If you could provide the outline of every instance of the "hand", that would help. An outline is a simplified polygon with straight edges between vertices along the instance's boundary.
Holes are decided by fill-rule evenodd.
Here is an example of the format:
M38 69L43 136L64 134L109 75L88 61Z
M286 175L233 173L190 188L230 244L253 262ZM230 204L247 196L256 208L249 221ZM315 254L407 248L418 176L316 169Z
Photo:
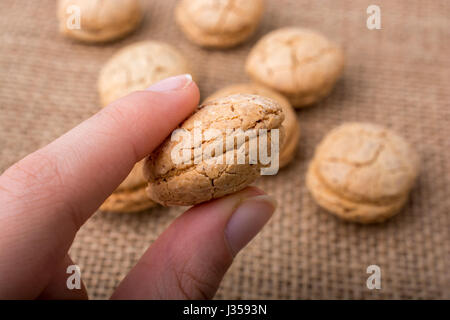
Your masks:
M197 106L199 99L199 89L189 77L184 75L167 79L154 85L147 90L133 93L113 103L45 147L29 155L5 171L0 177L0 299L88 299L85 288L70 291L66 286L67 266L74 264L67 253L78 230L129 173L136 162L152 152ZM118 287L112 297L118 299L200 299L213 297L224 274L232 262L233 258L259 231L272 215L275 207L272 200L259 189L251 187L235 194L193 207L174 221L150 247Z

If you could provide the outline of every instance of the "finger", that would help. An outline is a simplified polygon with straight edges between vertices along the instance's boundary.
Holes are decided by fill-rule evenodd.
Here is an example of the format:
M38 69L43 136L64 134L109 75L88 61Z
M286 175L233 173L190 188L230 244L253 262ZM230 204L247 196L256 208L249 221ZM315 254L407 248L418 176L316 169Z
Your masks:
M112 104L47 146L28 156L7 170L0 178L0 280L0 297L18 297L16 288L26 286L30 288L29 297L35 297L49 281L56 262L60 261L66 255L77 230L129 173L136 161L141 159L163 141L178 124L194 110L198 102L199 94L197 86L187 76L178 76L164 81L147 90L134 93Z
M77 210L77 219L81 222L96 209L127 175L135 163L148 154L166 138L175 127L195 109L199 98L198 87L185 75L167 79L151 88L151 90L136 92L115 102L47 146L28 156L7 170L2 177L2 186L16 195L26 199L26 203L32 202L36 196L41 197L46 193L52 193L52 202L59 201ZM168 88L168 91L160 91Z
M88 296L86 288L83 282L80 277L80 288L73 287L69 287L67 282L71 280L69 277L75 277L73 271L68 272L68 266L76 266L72 260L69 255L66 255L62 262L60 263L47 286L41 293L38 298L44 300L87 300Z
M260 190L252 187L227 197L194 207L178 218L151 246L119 286L112 297L114 299L208 299L213 297L224 275L236 254L255 236L270 218L275 208L274 201Z

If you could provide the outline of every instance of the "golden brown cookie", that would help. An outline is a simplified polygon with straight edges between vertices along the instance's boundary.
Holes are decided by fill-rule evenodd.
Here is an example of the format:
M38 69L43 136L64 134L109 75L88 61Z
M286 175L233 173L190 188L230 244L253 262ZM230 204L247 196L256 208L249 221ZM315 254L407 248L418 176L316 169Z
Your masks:
M153 41L146 41L133 44L122 49L107 62L101 71L99 78L98 87L101 103L104 106L134 91L143 90L155 83L168 77L191 72L185 59L176 49L165 43ZM138 163L130 174L114 193L106 200L101 209L107 211L121 211L125 212L142 210L153 206L156 204L149 199L145 191L147 182L142 173L142 163Z
M285 95L294 107L303 107L317 102L329 94L343 70L344 62L344 56L341 49L319 33L305 29L290 27L273 31L263 37L254 47L249 54L246 63L246 70L253 80L263 84Z
M100 210L118 212L132 212L141 211L152 207L156 205L148 196L147 191L146 193L147 182L143 175L142 169L144 160L142 160L136 164L128 176L106 201L101 205Z
M116 1L94 0L59 0L58 5L58 15L61 33L73 39L90 43L97 43L115 40L124 36L136 29L142 19L142 9L138 0L124 0ZM72 15L76 13L70 9L74 6L78 7L80 16L80 28L74 28L72 25Z
M187 138L180 139L176 136L169 137L157 150L148 157L144 167L144 173L149 182L148 191L151 199L163 205L192 205L223 196L241 190L258 178L261 174L261 169L268 164L262 162L260 156L260 148L254 149L258 155L256 162L251 162L251 145L261 145L262 132L266 129L268 145L272 146L272 140L281 144L282 133L278 141L275 134L281 130L284 117L281 106L273 100L264 97L253 95L239 94L216 99L202 104L193 115L183 122L177 132L187 134ZM184 151L189 151L182 157L183 161L178 161L174 156L180 155L180 143L194 141L194 145L184 145ZM276 150L270 148L269 152L271 156L278 157ZM231 144L223 141L231 138ZM239 155L243 155L241 163L238 159ZM208 136L207 131L216 130ZM244 134L254 132L253 136ZM199 137L196 133L204 133Z
M307 187L319 205L328 211L346 220L363 223L381 222L398 213L407 201L409 193L419 173L419 163L418 156L407 142L395 133L380 126L367 123L346 123L332 130L322 141L317 148L308 170L306 182Z
M280 151L280 168L286 166L294 157L300 137L300 128L295 111L294 110L289 102L285 97L274 91L266 87L253 83L242 83L240 84L236 84L225 87L217 91L207 98L206 97L205 102L213 100L217 98L241 93L242 94L250 94L263 96L274 100L278 102L282 108L285 118L283 122L284 132L285 136Z
M222 48L231 47L243 42L254 32L260 21L263 13L263 0L247 0L243 1L231 0L180 0L176 8L175 13L176 20L181 29L191 41L201 46L209 47Z
M172 46L162 42L154 41L146 41L133 44L123 48L118 52L105 64L100 73L98 87L101 103L104 106L134 91L143 90L155 83L169 77L182 74L192 74L191 69L186 60L180 52Z

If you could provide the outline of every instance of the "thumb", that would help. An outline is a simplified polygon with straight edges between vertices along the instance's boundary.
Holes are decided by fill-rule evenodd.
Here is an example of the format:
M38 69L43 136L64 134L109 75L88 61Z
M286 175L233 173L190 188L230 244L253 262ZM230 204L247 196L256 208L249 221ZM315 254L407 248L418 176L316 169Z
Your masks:
M112 298L117 299L209 299L214 296L225 273L231 264L234 256L257 234L270 218L275 209L274 200L255 187L250 187L235 194L194 207L189 210L173 222L165 232L157 239L118 287Z

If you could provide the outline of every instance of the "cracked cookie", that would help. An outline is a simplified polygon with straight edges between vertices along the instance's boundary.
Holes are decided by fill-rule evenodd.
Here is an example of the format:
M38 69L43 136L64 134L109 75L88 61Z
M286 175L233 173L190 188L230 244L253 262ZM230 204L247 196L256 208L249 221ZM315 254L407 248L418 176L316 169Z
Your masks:
M58 14L60 30L65 36L81 41L91 43L97 43L115 40L122 37L136 29L142 19L142 9L138 0L104 1L106 0L60 0L58 3ZM74 6L79 8L80 28L72 27L71 23L77 20L73 19L78 12L72 10Z
M246 71L253 80L269 87L285 95L294 107L301 107L314 104L329 94L343 70L344 64L344 55L341 49L319 33L305 29L290 27L273 31L263 37L250 52L246 61Z
M306 179L306 184L313 197L321 207L345 220L363 223L381 222L397 214L407 201L409 193L419 173L419 162L418 155L404 139L393 132L377 125L366 123L346 123L332 130L321 142L316 149L314 157L309 166Z
M159 81L169 77L181 74L193 74L184 56L175 48L165 43L156 41L145 41L130 45L122 49L118 52L105 64L100 73L98 87L101 103L104 106L134 91L142 90Z
M220 97L223 97L235 94L249 94L267 97L276 101L279 103L283 111L285 118L283 122L284 134L284 139L280 149L280 155L279 164L281 168L287 165L294 157L300 137L300 126L297 120L297 117L295 112L288 100L280 94L266 87L253 83L242 83L240 84L236 84L225 87L217 91L207 98L206 97L205 102L213 100Z
M263 0L248 0L244 1L232 0L181 0L176 7L175 12L175 17L178 24L186 36L193 42L201 46L221 48L231 47L243 42L254 32L260 21L263 13Z
M255 162L251 161L251 145L264 145L262 138L263 132L267 132L266 141L270 147L268 151L271 157L278 158L276 150L272 149L276 142L281 142L283 134L279 134L280 141L276 139L276 132L282 131L282 124L284 117L282 109L277 102L267 98L255 95L239 94L220 98L204 103L187 119L180 126L178 130L173 132L183 133L184 137L181 141L173 134L164 141L146 160L144 167L144 174L149 182L147 190L151 199L165 206L176 205L187 206L196 204L227 195L241 190L258 178L260 172L267 164L262 161L261 148L257 148L258 157ZM182 143L189 142L183 150L178 146ZM183 151L182 161L176 157ZM238 161L240 155L244 161ZM254 131L254 135L246 135Z

